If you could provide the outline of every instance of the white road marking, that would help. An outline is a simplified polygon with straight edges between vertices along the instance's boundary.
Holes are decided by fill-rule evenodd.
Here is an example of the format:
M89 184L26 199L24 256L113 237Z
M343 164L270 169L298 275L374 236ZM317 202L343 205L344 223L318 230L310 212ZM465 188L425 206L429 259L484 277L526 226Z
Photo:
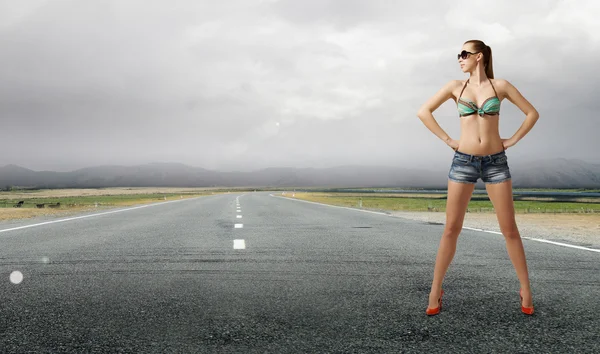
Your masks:
M235 223L234 228L243 228L243 224L236 224Z
M600 249L596 249L580 246L574 245L553 241L523 236L520 238L525 239L541 242L567 247L579 249L600 253ZM391 216L395 216L393 215L379 212L363 210L359 209L346 207L336 206L325 204L309 201L286 197L282 197L271 194L268 195L284 199L297 201L316 204L328 206L333 207L359 211L363 212L367 212L384 215ZM502 235L501 232L494 231L468 227L463 226L463 229L467 229L477 231Z
M148 207L170 203L179 202L185 201L193 199L201 198L200 196L195 198L190 198L156 203L139 206L129 208L110 211L88 215L86 215L75 217L50 221L17 227L6 229L0 230L0 232L5 232L10 231L32 227L55 223L90 217L98 216L108 214L121 212L131 210Z
M581 246L573 245L547 240L534 238L528 237L523 237L521 238L529 239L535 241L548 243L557 245L567 247L585 250L596 252L600 253L600 249L594 249Z
M245 249L245 240L243 239L233 239L234 243L233 248L236 249Z
M477 228L473 228L464 226L463 229L467 229L477 231L486 232L491 233L498 234L502 235L502 233L500 232L488 230Z
M242 218L242 215L238 215L236 216L238 219Z
M600 249L596 249L580 246L563 243L559 242L536 238L530 237L521 236L522 239L526 239L541 242L553 244L561 246L579 249L591 251L600 253ZM502 235L502 233L497 231L488 230L476 228L467 227L463 227L463 229L467 229L477 231L490 233Z
M325 204L309 201L298 199L286 197L282 197L271 194L269 194L270 196L284 199L302 202L315 204L327 206L331 207L347 209L357 211L371 213L389 216L393 216L391 214L373 211L359 209L332 205Z
M561 246L573 248L586 250L600 253L600 249L594 249L586 247L568 244L560 242L553 241L542 239L530 237L521 236L522 239L526 239L541 242L553 244ZM502 233L500 232L475 228L467 227L463 227L463 229L466 229L478 231L490 233L502 235Z

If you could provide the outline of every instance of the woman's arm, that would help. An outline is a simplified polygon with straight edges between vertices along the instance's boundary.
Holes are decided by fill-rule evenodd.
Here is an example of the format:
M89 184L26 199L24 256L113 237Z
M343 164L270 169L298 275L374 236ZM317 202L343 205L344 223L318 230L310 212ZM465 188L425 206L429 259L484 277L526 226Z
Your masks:
M432 113L443 103L453 97L453 91L459 81L457 80L452 80L446 84L432 97L421 106L417 113L417 115L429 130L439 138L454 149L458 146L439 125L434 118ZM451 143L456 146L456 147L449 144Z
M510 138L505 140L504 144L505 148L515 145L520 140L531 130L539 118L539 114L530 102L522 96L520 92L509 82L506 80L498 80L498 86L506 93L506 98L520 109L527 117L515 134Z

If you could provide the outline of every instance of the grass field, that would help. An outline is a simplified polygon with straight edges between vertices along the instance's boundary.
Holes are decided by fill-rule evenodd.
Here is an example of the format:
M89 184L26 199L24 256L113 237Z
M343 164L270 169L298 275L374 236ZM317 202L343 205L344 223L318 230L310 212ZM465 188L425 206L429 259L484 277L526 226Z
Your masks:
M555 192L579 192L596 193L600 193L600 189L573 188L565 188L561 189L551 188L513 188L513 191L532 191ZM380 191L391 190L421 191L428 190L421 188L395 188L389 187L379 188L368 187L364 188L350 188L353 190L362 190L369 191L376 190ZM339 188L342 193L345 188ZM312 188L302 188L305 190L309 190Z
M214 193L214 191L194 189L156 188L108 188L104 189L65 189L26 191L22 191L0 192L0 207L11 207L20 201L24 202L22 208L37 208L36 204L47 204L43 207L53 204L60 203L60 207L65 207L89 205L128 205L152 201L163 200L180 199L185 197L205 195Z
M0 191L0 220L8 220L51 215L66 215L84 211L142 204L195 197L227 192L226 190L193 188L146 188L141 187L137 188L59 189L15 191ZM15 207L20 201L24 202L19 207Z
M294 198L341 206L358 207L369 209L404 211L436 211L445 212L446 202L446 194L383 194L373 195L373 193L339 193L295 192ZM600 200L589 198L575 198L565 202L562 198L519 197L514 200L516 213L600 213ZM493 206L487 195L473 195L468 207L468 212L493 212ZM287 192L285 196L292 196L292 192Z

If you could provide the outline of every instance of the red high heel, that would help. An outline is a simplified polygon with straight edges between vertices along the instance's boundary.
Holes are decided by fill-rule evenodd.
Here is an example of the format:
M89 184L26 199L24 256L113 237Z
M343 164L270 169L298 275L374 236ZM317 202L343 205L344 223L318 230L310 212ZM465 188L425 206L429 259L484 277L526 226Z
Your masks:
M522 304L523 299L522 294L522 289L520 289L519 295L520 293L521 307L521 311L526 314L528 315L532 315L534 312L534 307L524 307Z
M442 297L444 293L444 292L442 288L440 297L438 300L438 307L434 308L431 308L427 307L426 312L427 315L432 316L430 315L435 315L439 313L441 309L442 305Z

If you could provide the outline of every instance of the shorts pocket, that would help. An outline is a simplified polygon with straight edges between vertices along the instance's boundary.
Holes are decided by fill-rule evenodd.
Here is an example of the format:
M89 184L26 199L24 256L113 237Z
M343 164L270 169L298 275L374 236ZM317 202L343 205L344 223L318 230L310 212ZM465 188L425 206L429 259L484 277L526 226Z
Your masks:
M507 156L503 155L505 156L496 157L492 162L492 165L503 165L507 163Z
M452 162L458 165L467 165L470 163L469 158L463 156L457 155L455 155Z

